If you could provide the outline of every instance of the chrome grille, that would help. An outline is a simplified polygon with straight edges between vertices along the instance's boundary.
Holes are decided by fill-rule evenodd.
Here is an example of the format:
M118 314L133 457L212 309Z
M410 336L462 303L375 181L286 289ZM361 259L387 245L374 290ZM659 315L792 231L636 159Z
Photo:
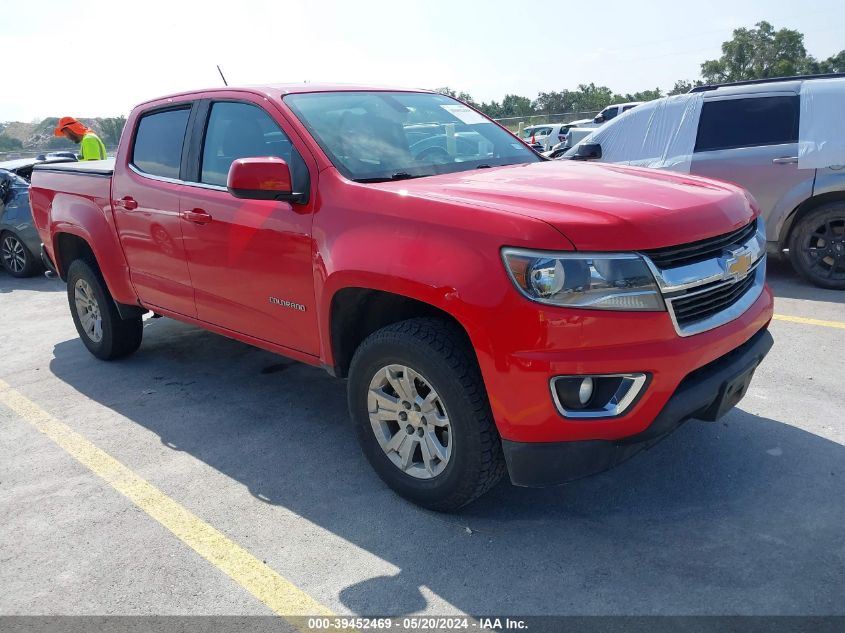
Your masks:
M755 274L750 274L741 280L718 285L714 288L694 293L689 293L673 300L672 305L676 321L679 327L683 328L710 317L731 306L753 287L755 279Z
M691 264L719 257L724 249L733 245L742 244L755 234L757 227L756 220L741 228L726 234L677 246L643 251L658 268L668 269Z
M765 260L766 246L762 223L755 220L744 227L723 235L678 246L642 251L654 274L676 330L682 336L691 336L720 326L738 317L748 309L760 295L765 283Z

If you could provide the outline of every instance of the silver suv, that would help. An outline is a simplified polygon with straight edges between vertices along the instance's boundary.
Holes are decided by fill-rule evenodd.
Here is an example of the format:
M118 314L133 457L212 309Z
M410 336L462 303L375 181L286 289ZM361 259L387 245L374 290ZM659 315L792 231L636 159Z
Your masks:
M567 157L674 169L739 184L752 194L763 211L769 253L780 256L786 250L795 269L812 283L825 288L845 289L845 154L824 168L799 168L799 129L809 124L825 141L842 146L842 122L819 115L819 120L802 122L802 84L820 79L837 79L845 99L845 74L833 75L776 79L697 87L688 96L686 109L672 111L671 102L663 109L659 103L651 102L617 119L584 140L581 145L567 152ZM687 134L690 154L674 161L654 161L649 154L636 154L650 144L643 135L657 129L667 140L660 148L669 148ZM813 110L804 107L803 117L813 116ZM649 119L647 128L640 119Z

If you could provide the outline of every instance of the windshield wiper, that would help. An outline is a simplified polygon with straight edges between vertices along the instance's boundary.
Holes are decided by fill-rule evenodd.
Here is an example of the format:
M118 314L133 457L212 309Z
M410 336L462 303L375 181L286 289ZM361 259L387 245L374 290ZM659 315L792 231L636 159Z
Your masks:
M378 177L354 179L355 182L364 183L373 183L395 181L426 177L434 175L429 173L423 174L411 174L407 172L397 172L388 177Z

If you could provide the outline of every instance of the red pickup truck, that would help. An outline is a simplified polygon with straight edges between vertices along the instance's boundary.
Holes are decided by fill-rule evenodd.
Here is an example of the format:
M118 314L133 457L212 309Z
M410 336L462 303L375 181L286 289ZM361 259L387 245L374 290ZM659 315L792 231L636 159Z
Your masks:
M699 178L618 166L544 160L505 129L461 102L433 92L308 85L204 90L174 95L138 105L130 114L115 160L35 167L30 197L46 260L67 283L70 310L83 344L99 359L112 359L132 353L142 344L142 315L148 311L189 323L316 366L348 381L348 405L365 455L383 480L398 493L431 509L453 510L480 496L507 471L513 484L531 486L560 483L607 469L656 442L689 418L716 420L744 395L753 373L771 345L772 296L765 282L765 234L755 201L739 187Z

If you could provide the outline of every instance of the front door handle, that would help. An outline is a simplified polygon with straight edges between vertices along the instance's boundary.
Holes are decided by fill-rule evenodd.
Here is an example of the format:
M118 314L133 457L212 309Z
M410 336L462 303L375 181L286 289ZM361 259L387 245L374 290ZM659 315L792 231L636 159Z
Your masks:
M772 161L773 164L783 165L788 164L794 164L798 163L798 156L792 157L784 157L774 158Z
M138 204L136 200L130 196L124 196L124 197L116 201L115 202L118 207L122 208L127 211L132 211L138 208Z
M212 216L202 209L194 209L182 212L182 218L196 224L209 224L212 220Z

